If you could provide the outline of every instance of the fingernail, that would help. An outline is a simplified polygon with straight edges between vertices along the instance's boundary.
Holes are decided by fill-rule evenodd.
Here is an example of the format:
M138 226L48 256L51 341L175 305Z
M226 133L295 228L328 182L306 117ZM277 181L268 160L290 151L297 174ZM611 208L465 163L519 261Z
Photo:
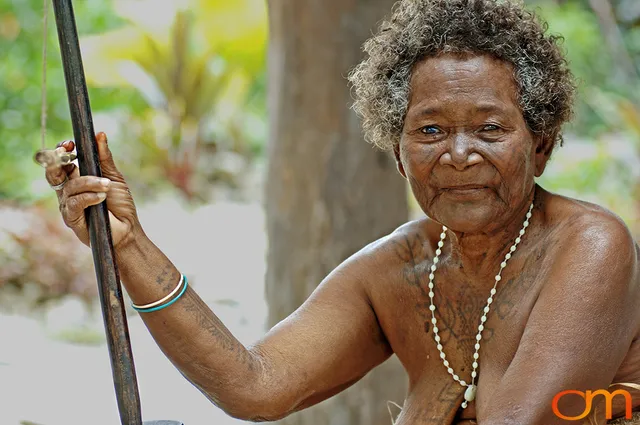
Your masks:
M97 193L97 195L100 200L104 200L107 196L108 195L104 192L101 192Z
M108 187L109 186L111 182L110 180L105 178L101 178L100 180L100 184L106 187Z

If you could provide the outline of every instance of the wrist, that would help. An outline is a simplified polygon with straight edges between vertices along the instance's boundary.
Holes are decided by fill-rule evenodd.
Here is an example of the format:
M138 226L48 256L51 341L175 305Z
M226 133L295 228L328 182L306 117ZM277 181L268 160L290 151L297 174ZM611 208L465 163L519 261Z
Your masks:
M137 257L136 254L147 251L145 247L150 241L142 228L138 226L124 237L114 248L116 259L120 264L126 259L132 259Z
M162 252L148 237L141 228L127 234L127 238L122 240L115 249L115 255L121 282L132 300L139 303L147 303L165 297L168 290L174 287L180 278L179 272Z

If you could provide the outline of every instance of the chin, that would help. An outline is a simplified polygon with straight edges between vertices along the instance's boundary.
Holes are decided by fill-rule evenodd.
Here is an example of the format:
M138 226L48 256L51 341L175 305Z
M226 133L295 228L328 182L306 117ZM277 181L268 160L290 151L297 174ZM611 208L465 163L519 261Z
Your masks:
M471 223L467 220L463 219L459 219L456 217L451 217L440 220L436 220L441 223L449 229L457 233L473 234L477 234L487 232L491 224L491 222L484 223L480 222Z
M472 203L461 203L451 204L445 203L438 205L434 205L429 210L425 210L426 214L431 218L437 221L453 231L464 233L481 233L489 231L496 225L497 221L496 211L488 205L475 205Z

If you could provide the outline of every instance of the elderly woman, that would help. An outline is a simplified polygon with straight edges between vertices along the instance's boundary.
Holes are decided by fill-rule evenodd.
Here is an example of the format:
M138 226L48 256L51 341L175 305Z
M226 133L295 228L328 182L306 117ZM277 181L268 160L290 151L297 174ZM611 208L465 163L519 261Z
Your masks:
M377 146L394 152L400 174L406 179L426 216L406 224L352 256L331 273L300 308L250 348L242 345L189 286L168 258L145 235L124 178L116 168L103 133L96 136L104 179L80 175L74 166L47 171L47 180L56 188L64 221L87 246L89 242L83 209L107 200L121 279L154 338L176 367L214 403L235 417L254 421L275 420L310 406L344 390L395 353L407 371L411 382L397 425L495 424L544 425L566 423L566 418L597 412L596 423L605 423L604 396L594 399L594 408L585 407L588 394L575 391L608 390L613 383L640 383L640 276L638 247L622 221L603 207L549 193L534 182L542 174L554 148L562 142L561 128L571 115L574 84L556 37L548 36L533 14L508 1L478 0L402 0L391 17L365 45L368 57L350 76L357 97L355 107L363 117L366 137ZM615 396L611 417L625 416L625 397ZM628 387L635 411L640 408L640 392ZM60 149L74 150L73 143L67 141Z

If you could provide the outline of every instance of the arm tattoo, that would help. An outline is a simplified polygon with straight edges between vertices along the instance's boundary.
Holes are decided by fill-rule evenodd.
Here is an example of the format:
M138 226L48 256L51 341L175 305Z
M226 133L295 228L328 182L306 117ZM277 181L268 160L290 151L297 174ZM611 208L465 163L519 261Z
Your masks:
M175 275L170 271L175 267L170 263L164 267L160 273L156 278L156 282L158 285L163 287L163 290L168 291L172 290L180 279L180 274Z
M251 355L247 349L238 341L197 294L189 288L185 294L185 298L184 309L195 317L200 328L206 331L224 350L234 354L236 359L242 364L248 366L251 371L253 371L254 363Z

